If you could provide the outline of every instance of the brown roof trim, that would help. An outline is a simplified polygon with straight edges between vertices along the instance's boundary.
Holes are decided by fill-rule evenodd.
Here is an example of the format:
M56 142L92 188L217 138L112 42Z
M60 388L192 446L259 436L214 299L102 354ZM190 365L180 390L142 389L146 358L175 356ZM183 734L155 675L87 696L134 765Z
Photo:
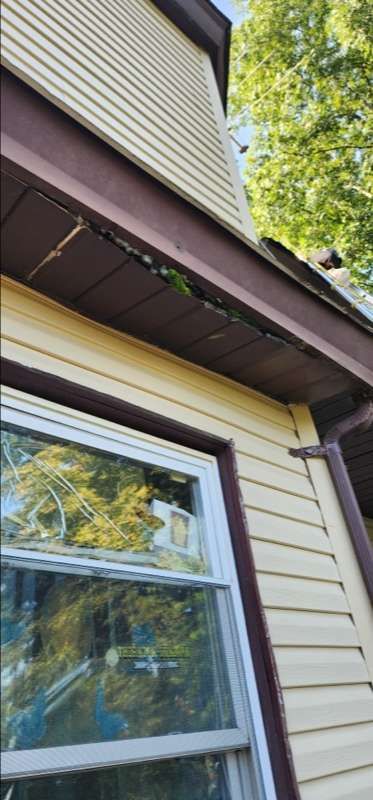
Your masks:
M92 414L124 426L211 454L217 457L243 604L246 623L259 693L270 758L278 799L300 800L287 731L284 704L274 657L258 587L255 568L238 481L233 443L174 421L128 403L117 398L43 372L3 359L2 366L2 378L5 385L86 413Z
M231 23L209 0L151 0L155 5L187 36L196 44L209 53L211 59L224 108L226 108L228 80L229 58Z
M258 324L289 341L314 350L368 385L373 385L373 357L367 332L336 309L322 301L256 251L122 156L9 73L3 72L4 113L2 119L4 130L3 159L7 169L15 176L69 207L72 211L113 230L125 239L169 266L176 267L204 290L220 298L232 308L252 316Z

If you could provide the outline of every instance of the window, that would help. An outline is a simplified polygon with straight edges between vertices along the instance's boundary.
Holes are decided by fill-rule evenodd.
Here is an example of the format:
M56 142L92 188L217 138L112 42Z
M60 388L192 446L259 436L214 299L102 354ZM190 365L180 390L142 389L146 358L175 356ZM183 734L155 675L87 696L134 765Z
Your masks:
M3 721L2 736L4 789L7 800L25 800L88 796L93 800L178 800L235 800L264 797L265 771L260 754L261 722L216 460L65 408L10 391L5 391L2 430L2 691Z

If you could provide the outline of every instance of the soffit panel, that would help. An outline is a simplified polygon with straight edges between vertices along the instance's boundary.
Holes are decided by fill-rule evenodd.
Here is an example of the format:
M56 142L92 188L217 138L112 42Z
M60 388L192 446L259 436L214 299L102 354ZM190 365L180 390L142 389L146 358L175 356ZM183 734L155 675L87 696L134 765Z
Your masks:
M350 386L350 377L330 362L302 349L256 324L254 319L248 321L213 306L211 300L182 293L166 283L159 273L154 275L146 256L129 255L83 221L40 193L25 187L21 194L17 183L9 179L5 182L9 190L8 214L3 223L5 253L2 266L5 273L87 316L164 348L187 360L198 364L285 402L291 400L307 402L310 397L316 400L329 396L334 381L339 381L345 390Z

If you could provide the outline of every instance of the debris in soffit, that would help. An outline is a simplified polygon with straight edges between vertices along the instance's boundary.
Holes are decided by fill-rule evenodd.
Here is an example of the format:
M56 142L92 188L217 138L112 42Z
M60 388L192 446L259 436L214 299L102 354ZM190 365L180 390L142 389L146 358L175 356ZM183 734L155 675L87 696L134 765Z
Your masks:
M256 320L250 318L249 315L232 308L221 299L205 291L174 267L166 266L150 255L142 252L120 237L115 234L112 230L101 227L97 224L73 213L71 210L40 192L36 192L71 216L73 228L31 271L25 280L32 285L33 280L46 265L60 257L64 250L81 231L85 230L107 241L124 252L129 257L133 259L143 267L159 278L171 288L180 294L197 298L204 307L222 315L230 323L238 322L253 329L268 339L275 340L286 346L292 346L305 351L305 344L294 337L288 340L263 328Z
M162 280L174 290L181 294L192 296L199 300L204 307L221 314L231 323L238 322L253 329L266 338L280 343L287 347L291 346L312 356L317 357L316 353L301 340L296 337L290 337L286 339L280 335L273 333L259 324L247 314L232 308L219 298L208 293L175 268L161 264L153 257L137 249L110 230L101 227L96 223L85 219L62 204L53 200L43 193L35 190L41 196L67 213L75 224L67 236L36 265L26 280L31 283L36 274L48 263L59 258L66 246L68 247L72 239L84 229L110 242Z
M267 338L281 343L286 346L291 345L304 352L305 348L304 343L294 337L290 341L278 335L273 334L261 326L248 315L230 307L221 299L207 292L175 268L160 264L154 257L142 253L120 237L109 230L97 227L91 223L86 223L93 232L106 239L119 248L129 256L133 258L153 274L161 278L172 288L181 294L190 296L200 300L204 307L221 314L231 323L239 322L255 330Z

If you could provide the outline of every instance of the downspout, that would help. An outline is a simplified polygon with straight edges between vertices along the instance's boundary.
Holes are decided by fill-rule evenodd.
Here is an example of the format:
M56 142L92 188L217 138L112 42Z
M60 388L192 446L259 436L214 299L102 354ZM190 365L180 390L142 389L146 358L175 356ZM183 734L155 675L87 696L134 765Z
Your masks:
M353 413L331 428L324 437L322 444L296 449L289 449L290 455L306 459L312 457L325 456L347 525L363 578L372 604L373 604L373 551L370 543L357 499L346 467L340 442L348 434L366 431L373 423L373 400L367 399Z

